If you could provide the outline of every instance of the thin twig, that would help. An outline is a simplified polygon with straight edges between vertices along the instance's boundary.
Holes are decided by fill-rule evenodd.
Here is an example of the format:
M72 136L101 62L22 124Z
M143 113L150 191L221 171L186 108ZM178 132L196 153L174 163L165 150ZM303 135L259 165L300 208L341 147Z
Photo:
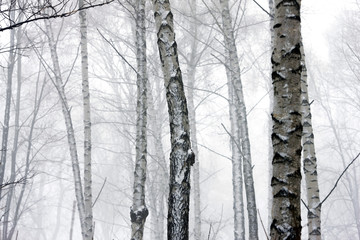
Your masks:
M210 225L208 235L208 240L210 240L211 231L212 225L212 223L210 223Z
M336 181L334 186L331 190L323 200L320 204L321 205L326 201L329 196L330 196L337 186L337 185L341 178L345 173L350 166L355 162L360 155L360 153L358 153L358 154L347 166L338 178L337 181Z
M305 203L303 199L301 199L301 201L306 208L307 208L308 212L310 212L310 210L306 203Z
M107 178L105 178L102 186L99 192L92 205L92 209L94 207L97 201L100 196L103 189L107 180Z
M261 224L264 232L267 239L268 240L270 240L270 238L269 238L265 228L260 214L259 209L257 209Z
M123 60L130 66L137 75L140 75L137 71L126 59L116 48L113 43L106 38L105 37L100 31L97 27L97 30L103 39L110 45Z
M29 19L29 18L25 20L11 25L6 27L0 28L0 32L18 27L26 23L28 23L40 20L58 18L63 18L71 16L75 14L80 11L84 10L101 6L109 4L113 2L115 0L111 0L98 4L91 5L76 9L72 10L71 11L59 14L60 13L55 13L54 15L35 17L31 19Z
M255 3L257 5L268 15L272 18L273 18L275 17L266 10L255 0L253 0Z

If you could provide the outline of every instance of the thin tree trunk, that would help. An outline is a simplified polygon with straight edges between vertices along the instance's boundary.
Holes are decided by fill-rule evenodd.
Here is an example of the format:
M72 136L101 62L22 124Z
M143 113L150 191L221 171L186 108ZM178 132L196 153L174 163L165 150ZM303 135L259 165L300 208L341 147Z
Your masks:
M27 184L27 179L29 178L30 170L30 156L32 149L32 145L33 133L37 119L37 117L43 98L43 93L46 82L45 80L43 83L40 89L39 88L39 77L36 84L36 90L34 102L34 106L33 115L30 126L29 134L27 140L27 147L25 161L25 165L24 176L25 182L22 184L20 192L18 199L16 203L16 206L13 217L13 224L10 231L9 230L8 238L12 240L13 234L14 234L19 220L21 216L21 214L20 207L23 206L23 199L25 192Z
M274 43L272 57L272 77L274 93L274 106L272 115L273 121L273 132L272 136L273 154L273 176L271 182L273 193L272 218L271 229L270 235L272 240L284 240L286 239L301 240L301 213L300 209L301 181L301 137L302 133L301 114L301 73L302 69L301 60L301 49L300 6L301 0L293 0L289 1L275 0L274 31Z
M268 224L269 227L272 220L271 216L272 202L272 190L271 186L272 170L272 158L273 152L271 136L272 134L272 122L271 113L269 113L268 118L268 141L269 147L268 152L269 150L268 157L268 164L269 168L268 175ZM273 94L272 84L269 78L268 84L268 88L270 92L269 97L269 111L272 111L274 103ZM274 41L274 32L272 26L273 26L274 18L270 17L269 27L270 31L270 49L273 49ZM274 16L274 4L273 0L269 0L269 12L271 16ZM270 230L269 228L266 230ZM269 77L271 77L270 74Z
M196 79L196 69L198 62L198 39L197 41L198 33L198 25L194 21L191 25L192 38L190 59L188 61L188 88L187 95L189 115L190 129L190 135L192 147L193 151L195 155L195 162L193 166L193 187L194 215L194 236L195 240L201 240L201 212L200 189L200 169L199 154L197 142L196 114L194 102L194 90ZM195 19L197 12L197 0L191 0L190 3L190 8L191 14Z
M10 29L10 45L8 65L7 72L6 97L5 104L5 109L3 125L2 140L1 153L0 166L0 187L4 180L6 163L7 157L7 150L9 132L10 114L11 105L12 91L12 83L13 73L15 61L15 29ZM9 19L10 23L13 23L15 16L15 12L16 0L11 0L11 4L9 10ZM1 186L0 189L0 201L2 197L2 191Z
M51 52L51 56L53 63L53 70L55 77L54 83L59 95L66 127L67 131L67 135L70 154L72 165L73 174L75 189L75 193L79 214L81 228L83 239L85 239L86 226L85 225L85 214L84 197L81 179L81 177L78 156L75 137L71 116L71 109L68 105L63 82L61 74L55 41L52 30L51 25L49 20L45 20L46 27L49 41L49 47Z
M195 156L191 149L188 113L181 72L178 59L177 46L175 39L173 19L169 0L153 0L154 10L160 58L162 65L168 105L171 141L170 164L170 175L168 207L168 240L187 240L189 237L189 209L190 187L190 170L191 166L194 162Z
M240 166L234 168L233 172L237 175L236 171L241 171L241 160L242 158L243 170L243 174L246 192L249 227L249 239L256 240L258 239L258 235L257 214L255 194L252 172L251 155L250 143L247 124L246 111L242 87L240 70L238 57L231 17L229 9L229 4L228 0L220 0L223 24L223 30L225 41L226 53L228 68L228 75L230 78L230 82L229 87L232 89L230 98L235 109L232 112L232 116L236 123L232 126L235 128L233 137L235 137L235 144L238 152L240 163L233 163ZM240 234L235 230L235 238L238 239L245 238L244 233ZM242 201L242 193L240 192L241 199L236 199ZM237 187L241 184L243 182L238 182Z
M303 153L302 151L303 159L303 167L305 178L307 198L307 202L308 212L307 216L308 222L308 240L321 240L321 206L318 182L317 171L317 161L315 152L314 139L314 135L312 125L312 118L310 104L308 96L307 71L306 67L304 50L302 45L302 62L301 85L301 108L302 118L303 132L302 139Z
M136 136L136 155L134 177L133 198L133 202L130 213L131 221L131 240L140 240L143 238L143 234L145 222L148 215L148 210L145 203L145 184L146 180L147 156L147 77L146 44L145 12L145 0L136 0L136 47L137 71L137 107L136 111L137 113Z
M13 148L11 154L11 172L9 182L15 182L16 174L16 164L18 148L18 144L20 129L19 119L20 117L20 105L21 91L22 81L21 70L22 72L21 65L21 53L20 53L17 60L17 91L16 95L15 116L15 132L13 142ZM15 185L11 185L9 189L7 196L3 226L3 239L5 240L9 239L8 236L8 232L9 218L10 214L13 195L15 189ZM17 30L17 47L20 48L21 44L21 26Z
M75 199L73 202L72 213L71 221L70 225L70 229L69 240L72 240L73 238L74 221L75 219L76 203Z
M91 137L91 124L90 93L89 89L88 66L88 60L87 37L87 23L86 10L79 11L81 42L80 40L81 50L81 57L82 79L83 108L84 139L84 197L85 223L84 221L85 229L85 240L92 240L94 235L93 224L92 197L92 161L91 150L92 146ZM81 8L85 5L83 0L79 0L79 8Z

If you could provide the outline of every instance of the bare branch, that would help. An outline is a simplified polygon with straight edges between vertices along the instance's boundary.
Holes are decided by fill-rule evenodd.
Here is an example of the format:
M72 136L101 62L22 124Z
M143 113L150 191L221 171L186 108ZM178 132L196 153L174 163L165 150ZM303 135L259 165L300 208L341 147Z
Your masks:
M321 205L325 202L335 189L337 186L337 185L341 178L352 164L356 161L354 160L357 160L360 155L360 153L358 153L358 154L347 166L343 171L336 181L334 186L331 190L323 200L320 204Z

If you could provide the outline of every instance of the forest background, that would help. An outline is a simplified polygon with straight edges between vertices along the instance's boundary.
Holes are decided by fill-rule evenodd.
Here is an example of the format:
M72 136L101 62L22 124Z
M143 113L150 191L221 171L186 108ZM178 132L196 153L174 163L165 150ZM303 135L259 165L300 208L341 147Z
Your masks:
M129 65L136 66L134 45L135 37L134 31L135 23L129 7L125 1L118 1L108 5L87 10L88 22L89 64L93 141L93 189L95 232L95 239L130 239L129 209L132 203L132 193L135 146L136 75ZM21 214L16 232L19 239L68 239L73 211L74 187L65 129L58 96L49 76L53 72L44 21L37 21L22 26L24 47L21 52L22 60L22 83L19 139L16 170L18 180L28 171L27 182L16 185L13 200L15 206L25 185L23 199L19 207ZM302 31L306 55L309 89L318 162L318 172L321 198L327 195L346 166L359 152L359 126L360 28L360 1L303 1L302 3ZM172 1L176 35L185 87L187 93L189 68L186 60L189 56L192 36L189 30L192 23L196 22L199 26L198 46L201 51L201 58L196 69L196 82L193 88L199 153L202 224L202 235L211 239L231 239L233 235L233 207L229 135L226 130L229 126L226 74L221 55L223 38L217 29L214 17L221 18L212 1L205 1L212 12L201 1L197 1L197 18L192 17L189 5L179 1ZM231 12L233 16L247 111L256 197L259 214L268 232L269 198L269 87L271 82L270 59L271 50L269 17L254 1L231 1ZM166 171L155 156L160 152L154 138L161 137L162 150L167 160L170 149L165 96L157 48L152 6L149 2L146 6L148 70L153 106L149 114L148 182L146 186L149 207L161 192L161 184L167 181L160 173ZM358 180L360 164L355 162L346 173L334 192L322 208L322 229L323 239L360 239L360 208ZM76 138L80 147L83 138L82 127L81 72L79 50L80 37L78 15L50 20L57 43L60 66L73 119ZM10 31L0 32L2 53L0 60L2 71L0 93L2 99L0 103L1 113L5 112L6 85ZM33 132L30 159L27 166L27 142L34 113L34 99L42 99ZM153 239L156 217L152 208L145 228L144 239ZM81 239L80 221L75 217L73 233L73 239ZM15 133L14 123L10 123L9 147L11 148ZM303 218L303 238L306 239L306 211ZM191 211L190 238L193 237L193 216ZM268 1L258 0L260 5L268 10ZM15 97L12 101L11 119L14 120ZM259 227L259 239L266 239L264 231ZM155 115L157 124L151 124ZM13 91L14 97L17 87L16 82Z

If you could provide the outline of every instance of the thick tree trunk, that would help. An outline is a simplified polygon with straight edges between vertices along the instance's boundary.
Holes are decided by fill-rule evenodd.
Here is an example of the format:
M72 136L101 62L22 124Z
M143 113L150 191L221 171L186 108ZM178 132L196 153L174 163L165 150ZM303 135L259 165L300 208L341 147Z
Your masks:
M178 59L177 46L175 39L173 19L169 1L167 0L153 0L159 51L164 77L169 116L171 141L170 166L170 172L169 195L168 203L169 207L168 212L168 240L187 240L189 237L189 208L190 186L190 170L191 166L194 162L195 156L191 149L188 113L181 72Z
M145 14L145 0L137 0L136 3L136 47L137 73L137 105L136 144L136 155L134 177L133 198L133 202L130 213L131 219L131 226L132 230L131 235L131 240L140 240L143 238L143 234L145 222L148 215L148 210L145 203L145 190L146 174L147 162L146 158L147 152L147 76L146 43Z
M303 129L302 142L303 150L302 154L303 156L303 167L305 178L307 197L308 215L307 213L308 224L308 240L321 240L321 204L320 199L317 172L317 161L315 151L314 141L314 137L312 125L312 118L310 104L308 96L307 71L306 69L305 56L303 47L301 44L302 54L302 62L301 85L301 105L302 121Z
M69 107L61 74L59 62L56 48L56 44L50 22L49 20L45 20L45 22L51 55L53 66L54 80L54 84L58 92L62 108L67 134L69 148L72 165L73 174L75 190L75 193L81 226L81 228L83 239L87 239L85 237L86 228L85 223L85 212L84 197L81 178L79 162L74 131L71 116L71 108Z
M238 57L231 17L229 9L229 4L228 0L220 0L223 24L223 30L225 41L227 64L229 80L229 87L231 88L230 97L231 104L235 109L230 111L233 119L235 119L235 124L232 124L234 129L233 134L234 139L237 150L232 151L238 151L239 157L237 158L238 162L234 159L233 163L235 167L233 167L233 174L238 175L237 171L241 171L241 159L243 166L243 174L246 192L248 217L249 223L249 238L254 240L258 239L257 211L253 178L252 173L251 154L246 115L246 110L242 87L240 70ZM245 238L244 233L240 234L235 228L235 239ZM234 191L242 185L240 178L238 180L234 179L237 187L234 186ZM242 194L240 191L241 199L236 199L236 201L242 201ZM234 198L236 198L235 194L239 194L234 192Z
M87 37L87 21L86 10L84 10L79 12L80 24L80 32L81 38L80 42L81 48L81 58L82 80L83 107L84 140L84 203L85 217L84 221L85 227L85 232L84 232L86 240L92 240L94 235L93 222L92 199L92 159L91 150L92 146L91 137L91 120L90 97L89 85L88 70L88 60ZM79 8L84 6L84 0L79 0Z
M273 193L272 218L270 237L274 240L283 240L287 239L300 240L301 238L300 184L301 180L301 139L302 131L300 102L301 90L301 74L302 70L301 59L301 40L300 17L300 8L301 0L275 0L274 37L274 43L272 57L272 77L274 92L274 106L272 115L273 121L272 143L273 147L273 176L271 182Z

